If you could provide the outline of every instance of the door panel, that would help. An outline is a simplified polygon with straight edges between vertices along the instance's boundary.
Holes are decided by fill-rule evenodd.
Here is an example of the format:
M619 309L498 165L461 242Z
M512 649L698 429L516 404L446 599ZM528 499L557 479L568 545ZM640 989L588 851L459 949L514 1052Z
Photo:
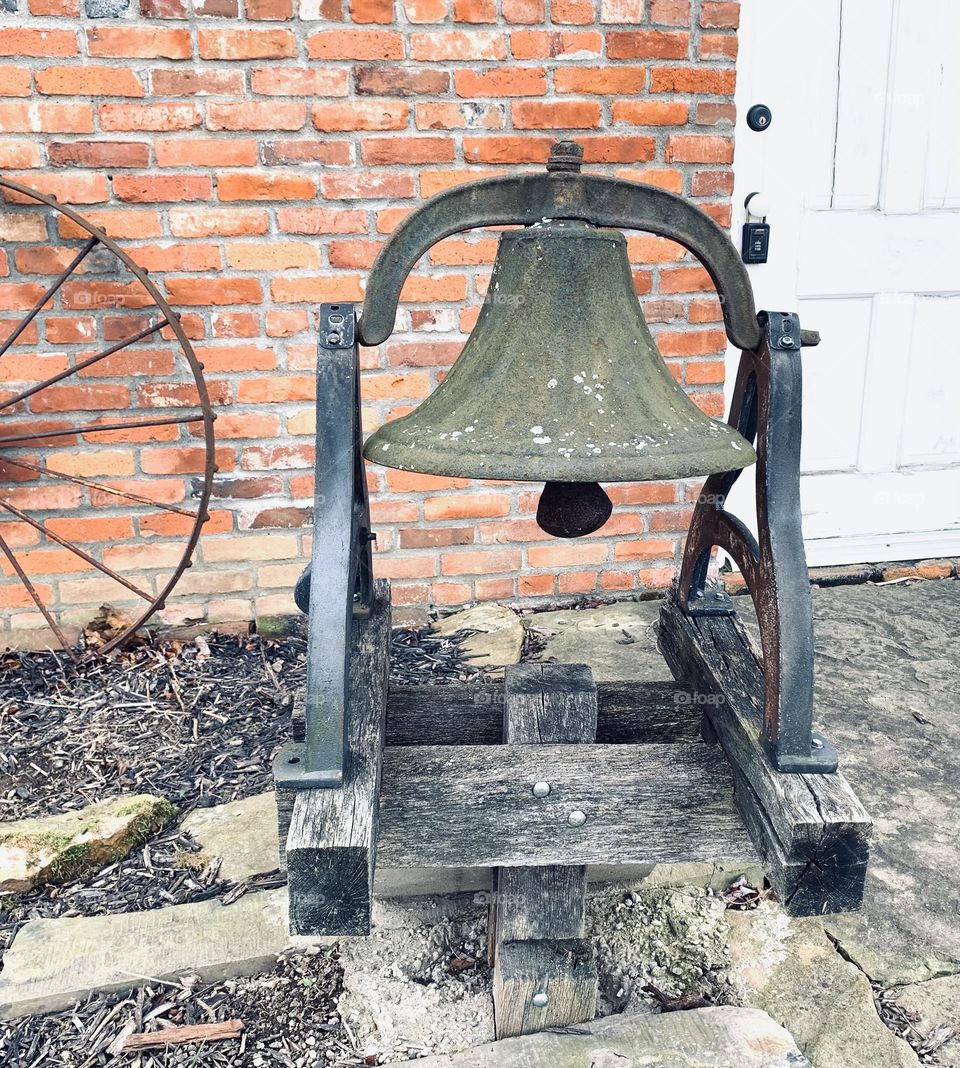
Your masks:
M804 430L801 495L809 560L815 565L960 553L960 401L954 385L960 360L960 332L953 327L960 309L960 189L960 4L947 0L746 0L742 3L735 169L735 231L743 223L743 197L759 189L771 207L770 262L749 268L760 308L797 309L803 326L821 330L821 346L804 350ZM764 133L750 132L742 118L759 101L771 106L774 121ZM728 382L739 355L731 353Z

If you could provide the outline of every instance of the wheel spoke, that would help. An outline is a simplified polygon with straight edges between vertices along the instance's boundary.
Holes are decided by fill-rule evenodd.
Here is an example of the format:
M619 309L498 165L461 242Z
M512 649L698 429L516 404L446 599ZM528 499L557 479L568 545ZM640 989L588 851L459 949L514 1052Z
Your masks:
M51 629L55 633L63 648L76 663L77 657L62 631L38 595L36 590L19 563L6 541L0 535L0 549L8 560L37 607L44 617Z
M57 292L66 280L99 242L99 237L91 236L69 265L46 291L0 347L0 357L14 343L43 307Z
M125 348L161 330L170 323L164 317L160 322L134 335L115 344L68 369L0 403L0 411L12 406L46 388L56 384L63 380Z
M80 476L71 475L48 468L44 468L24 460L4 457L2 463L18 467L57 479L69 481L96 490L191 518L196 518L197 513L166 503L157 501L126 491L122 491L108 485L96 482Z
M114 571L44 525L19 509L5 501L0 500L0 507L6 510L45 535L103 573L107 575L146 601L154 600L153 594L145 592Z
M26 434L4 437L0 434L0 449L17 444L34 443L33 447L43 447L39 439L43 439L118 430L156 427L177 424L186 424L204 421L204 414L172 416L158 419L138 420L71 428L45 431L35 434Z

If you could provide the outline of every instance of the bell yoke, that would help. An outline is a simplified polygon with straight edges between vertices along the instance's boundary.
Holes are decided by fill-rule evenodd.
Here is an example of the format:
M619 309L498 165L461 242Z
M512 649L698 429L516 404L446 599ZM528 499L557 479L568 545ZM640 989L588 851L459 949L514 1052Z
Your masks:
M369 602L371 568L369 520L361 456L389 467L432 474L545 483L536 518L544 531L560 537L579 537L603 527L613 508L600 483L708 476L686 539L677 601L688 617L734 614L729 598L706 585L711 549L721 545L740 566L759 618L764 658L762 748L777 771L830 773L838 766L835 749L812 729L812 622L799 502L800 346L818 341L792 314L755 311L749 278L729 237L711 218L676 195L651 186L580 173L582 147L565 141L555 145L545 171L467 184L440 194L409 216L386 243L372 269L361 314L348 304L322 306L318 378L317 501L313 562L298 586L297 602L311 617L304 738L279 756L276 775L291 789L339 785L343 780L351 618ZM403 281L428 248L450 235L481 226L518 226L502 233L486 300L462 353L441 385L410 414L383 425L362 448L357 347L379 345L392 334ZM696 256L718 288L727 336L743 352L728 423L709 418L691 401L663 363L636 297L623 230L643 230L677 241ZM756 465L757 537L723 505L743 468Z

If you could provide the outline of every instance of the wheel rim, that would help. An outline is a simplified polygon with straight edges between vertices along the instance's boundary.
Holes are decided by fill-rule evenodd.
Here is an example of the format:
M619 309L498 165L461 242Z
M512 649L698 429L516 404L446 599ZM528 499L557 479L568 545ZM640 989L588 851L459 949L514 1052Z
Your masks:
M120 602L135 596L139 607L130 610L132 622L98 649L103 654L122 645L161 608L191 562L208 510L215 466L214 419L203 370L179 318L144 270L107 233L51 197L0 176L4 213L43 207L44 233L39 239L4 243L10 267L0 286L13 302L28 304L0 323L0 566L6 579L18 579L26 592L25 605L34 605L67 653L75 654L56 617L65 607L62 598L44 597L45 583L33 582L30 551L52 547L69 553L78 573L98 572L115 584ZM154 566L116 567L124 558L105 540L88 539L80 545L64 533L64 507L43 507L50 500L41 491L51 485L71 486L71 518L87 520L129 518L130 546L151 545L144 535L164 537L165 552ZM164 501L151 494L167 478L142 471L140 447L202 450L195 466L170 474ZM104 464L130 456L130 476L77 474L82 462L65 462L62 450L73 448L81 458L85 452L104 452ZM63 386L81 385L87 407L65 412ZM50 323L72 318L84 327L51 342ZM158 373L137 367L137 357L155 358L170 373ZM129 407L121 407L117 383L128 383ZM14 524L24 546L10 543ZM136 348L143 342L161 345L160 350ZM110 452L112 446L125 446L130 452ZM133 282L117 284L124 271ZM189 498L184 486L194 476ZM167 349L172 360L157 357Z

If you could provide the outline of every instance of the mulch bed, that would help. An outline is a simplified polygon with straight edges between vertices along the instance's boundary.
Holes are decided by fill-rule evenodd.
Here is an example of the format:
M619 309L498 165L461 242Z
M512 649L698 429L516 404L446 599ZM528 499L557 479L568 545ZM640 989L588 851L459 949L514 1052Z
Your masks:
M268 639L255 635L208 634L190 641L148 636L126 651L76 664L54 652L0 653L0 822L71 810L117 794L148 792L163 796L180 808L180 820L194 807L226 803L272 789L271 759L289 735L293 694L305 684L306 642L302 636ZM58 887L41 887L19 897L0 897L0 959L21 925L31 918L88 915L145 910L217 897L229 902L248 890L283 884L281 875L265 876L246 886L219 881L215 867L197 871L188 861L197 844L173 827L156 834L144 847L102 871ZM464 657L457 640L399 628L393 634L391 678L394 683L451 683L482 675Z
M317 950L280 956L273 971L208 985L193 977L182 977L178 983L150 983L130 993L94 994L74 1009L0 1024L0 1063L21 1068L51 1068L68 1064L78 1068L109 1065L113 1068L173 1068L230 1068L234 1066L283 1066L287 1068L312 1068L316 1065L362 1065L368 1062L337 1013L336 1003L343 984L335 949L324 947ZM232 1020L244 1021L242 1037L221 1042L184 1044L135 1053L118 1052L127 1033L163 1031L164 1027Z

